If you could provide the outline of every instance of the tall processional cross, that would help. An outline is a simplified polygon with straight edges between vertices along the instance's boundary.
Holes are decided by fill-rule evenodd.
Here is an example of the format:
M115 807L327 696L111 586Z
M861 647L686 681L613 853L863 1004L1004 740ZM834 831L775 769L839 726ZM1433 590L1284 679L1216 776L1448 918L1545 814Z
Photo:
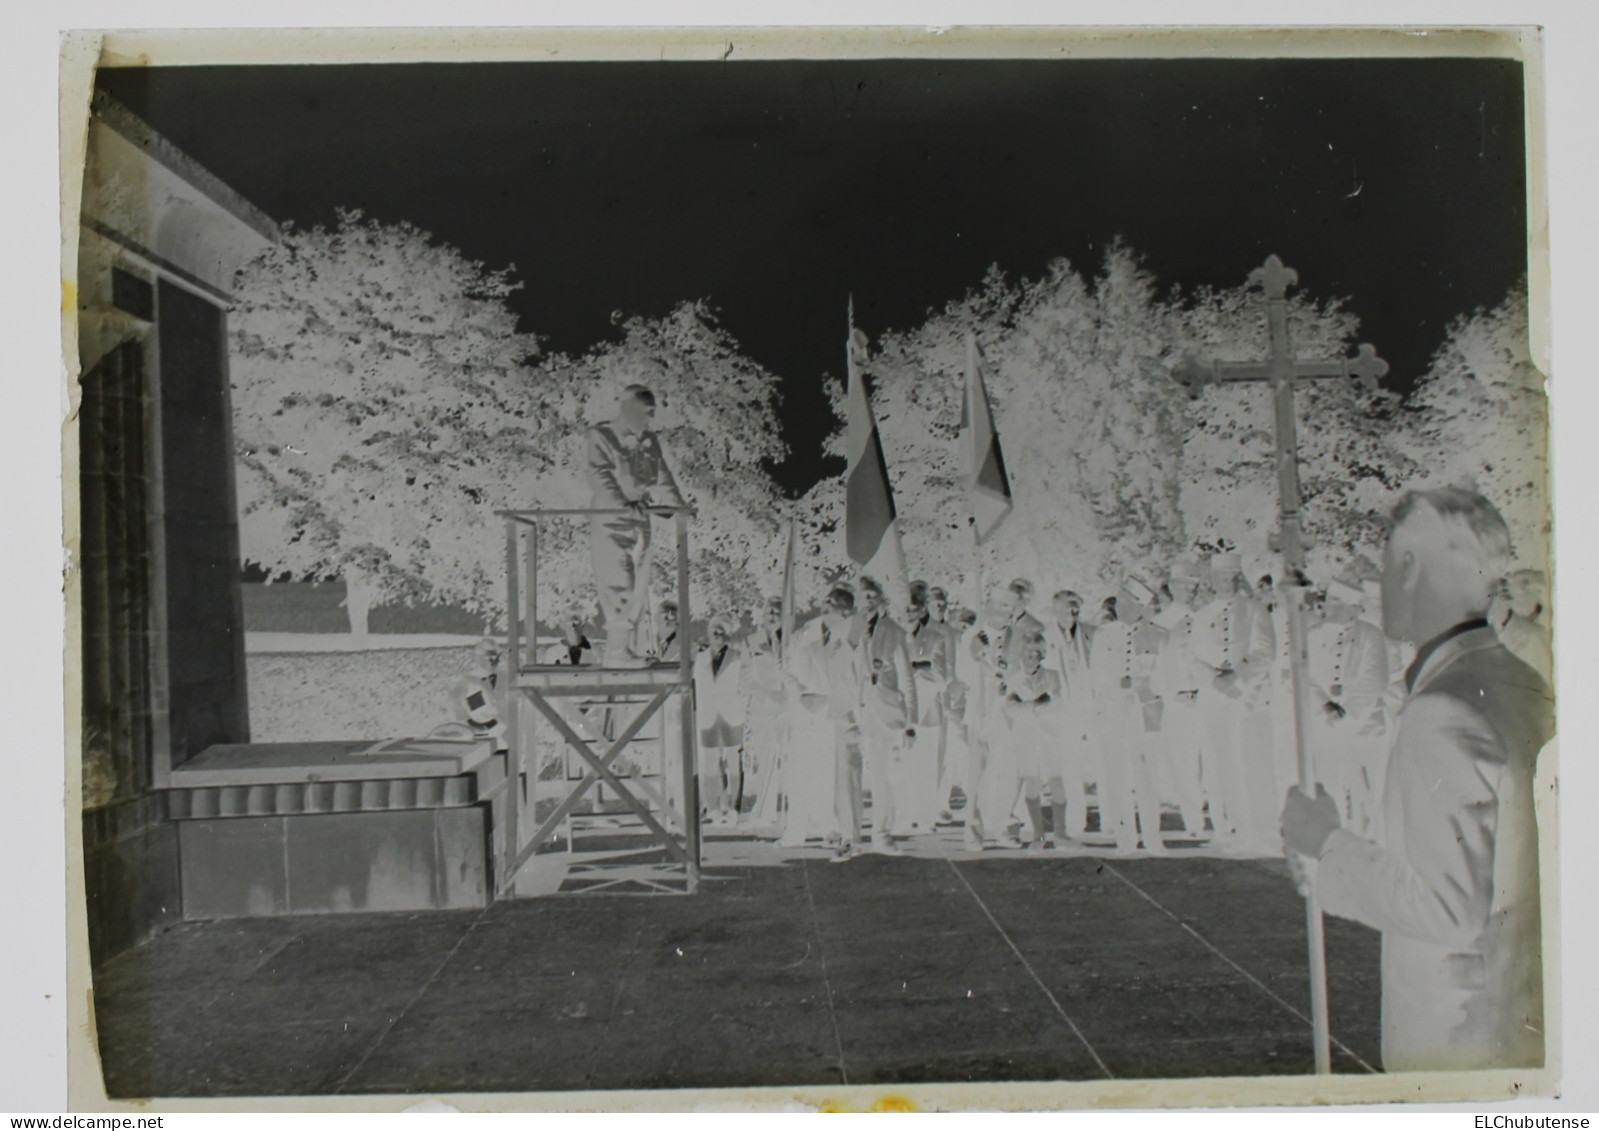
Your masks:
M1272 547L1283 556L1285 587L1301 586L1307 545L1301 513L1295 398L1297 382L1309 379L1356 379L1371 393L1390 368L1369 343L1360 345L1354 358L1310 360L1296 358L1288 332L1287 289L1298 284L1298 274L1273 254L1249 276L1249 284L1264 292L1270 332L1270 354L1260 362L1206 362L1186 357L1173 374L1197 398L1207 383L1268 382L1273 393L1280 524ZM1308 742L1309 688L1307 673L1307 640L1300 597L1287 599L1297 759L1301 790L1314 797L1315 775ZM1305 886L1310 958L1316 1072L1324 1074L1331 1072L1323 922L1313 881Z

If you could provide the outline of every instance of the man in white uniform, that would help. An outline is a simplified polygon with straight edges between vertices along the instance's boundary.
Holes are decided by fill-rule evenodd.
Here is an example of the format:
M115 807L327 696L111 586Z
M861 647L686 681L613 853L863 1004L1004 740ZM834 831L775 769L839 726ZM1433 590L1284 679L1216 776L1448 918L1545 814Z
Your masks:
M1172 603L1162 611L1160 622L1169 635L1154 675L1154 687L1164 704L1162 726L1173 801L1178 805L1189 839L1202 839L1205 835L1204 810L1206 804L1204 742L1205 724L1199 701L1203 687L1209 684L1209 673L1197 667L1194 637L1198 615L1192 608L1205 570L1195 562L1187 558L1178 560L1172 567L1168 585Z
M949 639L945 626L932 617L931 588L924 580L910 582L907 613L908 647L920 714L916 721L917 736L904 757L894 789L907 819L907 830L922 835L933 833L939 812L947 805L948 795L939 798L940 761L944 731L944 696L949 680Z
M1090 670L1099 717L1102 774L1097 789L1102 833L1113 836L1119 851L1132 853L1142 841L1146 853L1159 854L1165 851L1159 832L1160 804L1150 764L1150 732L1159 730L1161 705L1151 682L1164 630L1146 620L1145 611L1156 595L1139 579L1128 579L1113 602L1105 602L1105 616L1094 636Z
M1325 597L1314 603L1308 640L1307 674L1310 686L1311 714L1308 728L1318 781L1325 782L1340 806L1342 819L1351 829L1368 829L1376 783L1368 779L1371 768L1381 760L1368 750L1382 742L1381 699L1388 686L1387 648L1380 629L1359 618L1364 592L1345 577L1331 582Z
M1212 561L1212 577L1219 596L1207 609L1206 623L1194 635L1196 664L1206 678L1198 700L1205 717L1205 747L1217 769L1215 786L1209 794L1213 803L1220 794L1224 822L1217 824L1218 837L1237 851L1276 855L1273 833L1277 772L1271 738L1268 690L1275 640L1269 619L1248 594L1237 554L1222 554Z
M696 719L699 731L700 752L699 765L702 807L711 824L732 824L737 818L744 777L742 755L746 709L741 652L732 642L733 620L721 614L709 622L710 646L696 656L693 667Z
M917 735L918 699L908 647L908 634L888 612L887 599L879 582L868 576L861 579L863 603L859 651L861 683L859 721L866 775L872 796L874 849L883 854L900 854L893 837L904 832L905 814L899 809L894 787L901 772L900 764Z
M1102 781L1095 701L1088 665L1094 628L1081 620L1083 600L1074 590L1061 590L1054 594L1045 632L1049 647L1047 664L1059 671L1063 685L1063 701L1057 714L1061 729L1059 737L1059 778L1062 790L1054 799L1056 807L1055 825L1063 838L1080 837L1088 830L1086 783Z

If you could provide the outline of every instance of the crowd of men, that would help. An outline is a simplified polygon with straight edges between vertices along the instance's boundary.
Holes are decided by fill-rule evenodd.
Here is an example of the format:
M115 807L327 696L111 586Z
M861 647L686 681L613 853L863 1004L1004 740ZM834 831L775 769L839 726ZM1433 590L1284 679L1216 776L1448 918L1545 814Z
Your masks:
M952 608L944 588L912 581L907 606L895 612L876 578L836 583L785 649L780 601L768 601L747 633L733 615L714 616L693 662L702 818L774 831L785 844L827 843L843 861L862 851L897 853L903 840L961 825L966 848L1007 847L1044 851L1083 844L1158 855L1179 840L1242 854L1281 855L1279 816L1283 792L1297 781L1287 601L1303 597L1308 634L1309 736L1318 780L1326 784L1348 828L1371 829L1411 652L1377 627L1380 585L1343 575L1320 588L1279 588L1268 575L1251 583L1234 553L1177 561L1158 579L1131 577L1092 608L1072 589L1040 599L1028 579L1013 579L980 611ZM1502 636L1536 668L1546 668L1548 646L1537 579L1522 574L1493 611ZM664 657L675 660L678 637L674 604L659 607Z
M1279 814L1284 791L1298 781L1286 600L1302 599L1307 630L1308 736L1317 778L1334 798L1342 823L1363 835L1372 831L1412 650L1380 630L1380 583L1340 574L1324 587L1281 588L1267 575L1250 583L1236 554L1178 560L1159 578L1130 577L1092 609L1074 589L1041 600L1027 578L1013 579L979 612L951 606L946 589L915 580L897 616L876 578L834 584L785 650L780 600L769 600L747 631L733 614L711 617L693 660L701 819L712 825L741 824L791 846L826 844L844 861L863 851L899 853L902 841L958 826L968 850L1003 847L1045 851L1084 845L1159 856L1180 841L1238 854L1280 855ZM1550 655L1541 575L1521 570L1504 584L1489 617L1501 640L1548 680ZM472 672L452 692L460 720L503 745L496 644L484 642ZM674 601L658 605L649 660L676 663L682 643ZM574 616L546 661L590 665L600 657ZM669 795L676 798L677 706L660 726Z

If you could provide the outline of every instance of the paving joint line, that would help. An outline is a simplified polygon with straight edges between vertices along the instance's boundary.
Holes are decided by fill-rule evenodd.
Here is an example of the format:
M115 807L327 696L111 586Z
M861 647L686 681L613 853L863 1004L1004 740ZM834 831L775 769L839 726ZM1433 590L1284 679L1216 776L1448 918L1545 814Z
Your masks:
M1029 975L1043 992L1059 1015L1067 1024L1108 1080L1116 1078L1080 1029L1019 948L953 861L946 858L947 864L1021 963Z
M1243 967L1177 915L1162 904L1110 863L1106 861L1104 868L1133 890L1248 980L1276 1003L1307 1025L1315 1028L1311 1018L1279 995L1258 978ZM1350 1057L1369 1073L1380 1074L1378 1069L1372 1066L1334 1035L1328 1034L1331 1043Z
M398 1023L431 987L470 935L482 921L493 906L492 902L483 908L462 933L444 957L402 1008L391 1017L376 1038L359 1059L339 1080L331 1090L331 1094L339 1094L384 1042Z
M828 1010L838 1056L838 1062L842 1085L849 1085L848 1076L841 1036L836 1015L833 992L828 974L823 942L808 873L809 861L801 861L801 870L813 932L816 938L817 952L827 998Z
M629 975L634 967L634 960L638 956L643 933L646 927L641 923L634 933L633 938L623 963L623 968L612 996L611 1006L602 1026L600 1035L592 1050L592 1055L595 1061L599 1061L618 1009L622 1001ZM593 1083L595 1073L592 1068L584 1077L585 1090L595 1087Z

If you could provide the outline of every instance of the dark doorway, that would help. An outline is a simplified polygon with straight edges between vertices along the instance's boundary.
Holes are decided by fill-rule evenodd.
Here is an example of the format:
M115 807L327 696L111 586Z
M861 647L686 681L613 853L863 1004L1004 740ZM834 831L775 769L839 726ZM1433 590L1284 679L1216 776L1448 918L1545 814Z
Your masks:
M249 741L239 547L224 310L178 286L162 281L158 300L167 626L170 699L171 764L177 767L212 744Z

